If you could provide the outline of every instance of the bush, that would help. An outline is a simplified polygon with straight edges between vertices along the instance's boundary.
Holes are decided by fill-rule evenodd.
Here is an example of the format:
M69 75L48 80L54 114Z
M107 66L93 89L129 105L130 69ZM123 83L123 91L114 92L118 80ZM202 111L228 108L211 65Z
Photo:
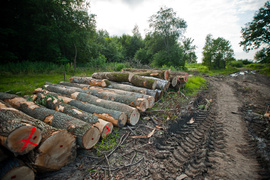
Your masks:
M191 76L185 85L185 90L187 95L195 95L199 89L200 90L202 87L203 89L206 85L206 80L203 78L199 76L192 76L192 78Z
M229 65L233 67L240 68L244 66L243 61L232 61L232 63L231 61Z

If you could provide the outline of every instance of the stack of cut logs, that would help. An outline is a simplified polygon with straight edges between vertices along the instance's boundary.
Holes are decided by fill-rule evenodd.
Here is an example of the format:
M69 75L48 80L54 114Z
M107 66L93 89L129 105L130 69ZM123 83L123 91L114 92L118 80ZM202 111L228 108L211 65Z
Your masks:
M0 118L1 122L0 135L0 157L1 166L0 179L13 179L17 177L24 177L27 179L34 179L34 174L33 169L38 172L54 171L59 169L73 160L76 156L76 148L91 149L99 140L112 132L113 126L122 127L126 125L136 125L140 118L140 112L146 111L148 108L152 108L156 100L160 98L170 85L175 88L181 88L187 80L188 74L181 72L175 72L164 70L124 69L120 72L101 72L95 73L90 77L74 77L70 78L70 82L60 82L59 84L45 83L43 89L37 88L31 98L32 102L15 95L0 92ZM24 154L24 162L16 158L9 158Z

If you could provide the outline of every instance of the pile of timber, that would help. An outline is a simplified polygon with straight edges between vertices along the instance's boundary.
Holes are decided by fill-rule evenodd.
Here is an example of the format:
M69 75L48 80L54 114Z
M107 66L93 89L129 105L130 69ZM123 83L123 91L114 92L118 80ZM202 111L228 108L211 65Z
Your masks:
M140 118L140 113L152 108L156 100L162 97L163 93L167 91L170 86L176 88L182 88L184 84L188 79L188 73L161 70L123 69L122 72L98 72L93 74L92 77L71 77L69 82L60 82L59 84L45 83L43 89L39 88L35 90L31 101L15 95L0 92L0 119L1 123L0 134L0 161L4 170L0 174L0 179L19 177L26 177L26 171L30 179L34 179L33 169L38 172L54 171L59 169L74 160L76 156L77 148L91 149L100 139L105 137L112 132L114 126L121 128L126 125L136 125ZM19 155L26 156L27 162L23 162L15 157Z

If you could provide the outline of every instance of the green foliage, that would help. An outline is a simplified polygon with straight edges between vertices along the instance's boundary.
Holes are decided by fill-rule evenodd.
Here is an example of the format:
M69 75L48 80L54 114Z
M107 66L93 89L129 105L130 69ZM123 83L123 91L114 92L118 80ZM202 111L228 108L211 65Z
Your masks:
M206 42L204 47L203 50L203 64L205 65L210 69L225 69L227 63L233 60L234 51L233 50L230 44L230 41L228 41L223 38L218 37L217 39L212 38L212 35L208 34L206 38Z
M270 52L268 52L266 48L261 49L260 51L256 52L254 59L258 62L263 63L270 63Z
M184 61L187 63L196 63L197 57L195 53L196 46L191 44L194 42L194 39L190 38L185 38L182 43L184 44L182 45L184 50Z
M252 61L247 59L238 59L238 61L242 61L243 65L247 65L252 63Z
M266 45L266 49L268 53L268 57L269 56L270 50L270 33L269 29L270 19L270 1L266 1L265 5L257 11L253 18L253 21L246 24L246 27L242 28L241 33L242 31L242 36L244 40L240 42L240 46L244 46L244 50L248 52L249 51L253 49L257 49L263 45Z
M270 76L270 64L269 64L253 63L251 64L249 64L244 67L252 69L259 71L258 72L265 75Z
M243 61L233 61L228 64L233 67L240 68L244 66Z
M184 90L186 95L190 95L192 96L196 94L200 89L205 88L207 84L206 85L206 80L203 78L199 76L193 76L189 78L185 85L185 89Z

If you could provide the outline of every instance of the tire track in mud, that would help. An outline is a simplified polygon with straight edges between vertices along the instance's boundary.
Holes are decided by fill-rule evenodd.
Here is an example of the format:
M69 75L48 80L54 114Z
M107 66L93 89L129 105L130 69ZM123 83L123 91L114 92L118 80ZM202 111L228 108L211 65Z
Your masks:
M160 151L156 154L155 158L160 159L163 165L156 169L149 171L154 179L160 178L165 179L176 179L185 176L194 179L202 179L206 178L213 179L259 179L258 170L258 164L255 157L244 155L241 151L249 150L250 146L246 137L248 133L245 124L239 115L231 112L237 111L241 104L238 104L237 98L233 95L232 88L225 83L220 83L214 82L214 87L217 87L217 96L211 106L210 111L199 111L188 117L183 117L175 124L171 125L171 129L168 129L167 135L163 139L159 139L156 144L156 148ZM192 124L186 124L192 116L196 121ZM159 174L157 178L156 174Z

